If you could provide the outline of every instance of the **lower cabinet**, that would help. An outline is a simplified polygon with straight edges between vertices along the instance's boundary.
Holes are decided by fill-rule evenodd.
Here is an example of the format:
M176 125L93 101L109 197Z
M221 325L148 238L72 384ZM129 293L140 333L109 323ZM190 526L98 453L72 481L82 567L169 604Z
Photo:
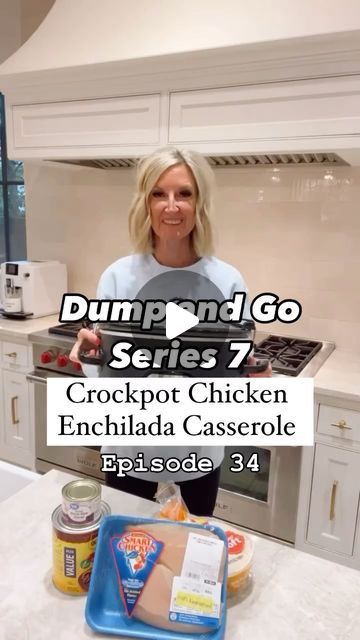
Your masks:
M315 447L304 447L302 453L301 477L295 545L298 549L360 570L360 402L352 402L339 398L318 397L316 405Z
M14 447L29 450L30 446L29 413L29 399L27 382L25 374L3 371L4 409L4 443L9 447Z
M316 444L311 497L307 535L307 541L324 549L351 557L354 551L359 504L360 486L360 453L321 444Z
M34 468L34 456L33 431L30 418L30 397L29 386L26 376L26 368L19 365L18 370L13 370L6 368L0 370L1 389L0 394L1 405L0 426L0 459L29 468Z

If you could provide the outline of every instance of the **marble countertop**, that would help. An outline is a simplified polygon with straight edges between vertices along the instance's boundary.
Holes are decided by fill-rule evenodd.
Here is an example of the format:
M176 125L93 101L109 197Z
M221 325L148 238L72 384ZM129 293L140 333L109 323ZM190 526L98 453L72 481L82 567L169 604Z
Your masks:
M275 542L254 536L255 554L252 589L241 599L235 599L229 606L225 640L282 640L358 640L360 624L360 572L301 552ZM1 570L0 575L0 640L81 640L111 637L93 633L86 623L84 617L85 598L68 596L60 592L53 586L51 578L51 513L61 500L61 487L74 476L53 470L1 504L0 527ZM110 505L113 513L152 515L153 504L104 486L103 497Z
M47 316L34 319L20 320L12 320L0 316L0 339L4 339L14 337L23 338L27 339L29 335L38 331L44 330L59 323L58 314Z
M360 402L360 355L343 349L335 349L317 373L314 380L315 388L315 392L319 394L331 397L337 397L346 400Z

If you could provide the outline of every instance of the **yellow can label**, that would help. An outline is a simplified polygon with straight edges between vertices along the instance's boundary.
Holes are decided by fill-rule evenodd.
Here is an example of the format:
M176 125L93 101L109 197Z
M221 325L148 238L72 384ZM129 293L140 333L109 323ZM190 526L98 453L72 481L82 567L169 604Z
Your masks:
M88 592L97 538L97 531L84 535L78 536L75 534L65 536L54 529L53 534L53 581L56 587L65 593L74 594L83 594ZM63 539L66 536L67 540Z

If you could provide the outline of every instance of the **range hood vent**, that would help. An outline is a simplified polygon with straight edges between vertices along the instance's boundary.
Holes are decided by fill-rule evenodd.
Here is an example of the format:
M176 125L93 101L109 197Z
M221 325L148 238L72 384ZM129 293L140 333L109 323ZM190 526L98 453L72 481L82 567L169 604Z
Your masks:
M209 163L214 167L259 167L300 166L344 166L349 164L337 154L326 152L320 153L288 154L247 155L206 156ZM109 170L116 169L131 168L137 165L139 158L119 158L117 159L65 160L58 160L55 162Z

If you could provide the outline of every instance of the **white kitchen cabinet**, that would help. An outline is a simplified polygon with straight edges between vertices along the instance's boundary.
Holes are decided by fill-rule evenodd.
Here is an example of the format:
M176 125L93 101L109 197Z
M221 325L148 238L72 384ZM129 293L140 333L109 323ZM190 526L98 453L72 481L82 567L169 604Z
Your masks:
M10 448L15 447L28 451L30 447L29 412L29 397L26 376L20 373L15 373L8 371L3 371L4 416L4 441L6 446Z
M5 341L2 344L1 358L2 366L11 370L16 371L20 371L26 369L29 365L29 353L27 345L21 344L15 342Z
M34 441L33 426L30 419L30 394L29 385L26 378L26 374L31 366L31 346L13 341L1 341L0 348L2 368L1 372L0 408L1 412L0 419L0 459L30 468L34 468Z
M132 158L146 155L160 146L167 144L195 149L208 155L252 154L333 151L351 150L360 134L360 75L291 80L282 82L248 83L234 85L214 86L185 90L193 78L189 74L189 82L184 81L183 90L177 90L170 74L165 88L156 87L153 93L88 99L58 100L41 102L36 98L22 102L17 93L14 104L10 96L7 101L7 130L9 157L16 159L39 158L49 159Z
M117 156L123 153L129 155L144 154L160 144L160 94L147 95L125 96L88 100L35 104L15 104L12 109L12 125L10 129L12 152L24 157L37 157L39 150L47 157L62 156L61 150L66 151L68 155L76 155L76 150L87 150L88 157L108 157Z
M194 145L202 151L238 152L253 153L281 148L302 150L308 148L310 140L317 140L320 148L324 150L337 147L336 138L360 134L360 80L348 77L239 86L196 91L172 92L170 96L169 141L174 144Z
M316 407L315 446L303 449L298 515L295 547L302 550L345 565L360 569L360 445L359 441L360 417L360 404L335 398L318 397Z
M307 541L311 544L351 557L354 551L359 504L360 486L360 453L321 444L317 444L315 453L311 497L307 536Z
M351 447L356 444L360 443L360 411L351 410L341 407L337 407L330 405L320 404L319 411L319 415L317 425L317 433L320 435L330 436L335 439L336 443Z

